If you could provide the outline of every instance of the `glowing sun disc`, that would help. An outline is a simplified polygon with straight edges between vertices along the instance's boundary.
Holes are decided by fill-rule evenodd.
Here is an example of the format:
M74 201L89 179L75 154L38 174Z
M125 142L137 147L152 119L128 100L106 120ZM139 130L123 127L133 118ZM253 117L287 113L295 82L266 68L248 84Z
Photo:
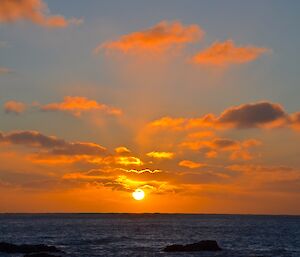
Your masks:
M139 201L140 200L144 199L145 194L143 190L141 189L136 189L133 193L132 191L132 196L134 199Z

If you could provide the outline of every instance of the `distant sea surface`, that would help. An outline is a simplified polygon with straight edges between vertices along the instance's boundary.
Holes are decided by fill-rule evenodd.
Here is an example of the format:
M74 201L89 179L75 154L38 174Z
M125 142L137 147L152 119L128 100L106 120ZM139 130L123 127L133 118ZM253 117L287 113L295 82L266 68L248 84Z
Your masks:
M245 215L204 215L160 214L0 214L0 241L18 244L24 243L31 244L37 244L42 243L56 246L65 251L69 257L93 257L100 256L111 257L126 256L131 257L156 256L171 257L182 256L225 257L300 257L300 216L267 216ZM214 253L210 252L186 253L164 253L161 249L170 244L183 244L192 243L208 239L217 240L224 251ZM17 256L24 255L12 255L0 253L0 257Z

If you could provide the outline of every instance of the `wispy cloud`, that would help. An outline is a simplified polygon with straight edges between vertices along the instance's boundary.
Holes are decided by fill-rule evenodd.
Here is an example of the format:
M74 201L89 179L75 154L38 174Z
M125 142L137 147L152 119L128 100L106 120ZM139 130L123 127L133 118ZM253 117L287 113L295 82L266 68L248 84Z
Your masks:
M19 114L23 113L26 109L26 104L22 103L24 102L20 102L12 100L10 101L5 102L4 107L5 112L10 114L11 113L15 114Z
M193 60L194 63L199 64L213 66L225 66L235 64L241 64L253 61L260 57L261 55L270 51L269 49L250 45L244 46L236 46L233 40L228 40L223 42L216 42L206 49L203 50L194 55Z
M100 103L94 100L89 99L85 97L75 96L66 96L62 102L48 103L50 104L43 105L39 108L43 111L47 111L60 112L58 111L69 113L75 116L80 116L84 113L94 111L100 111L105 114L110 115L117 116L122 114L122 111L120 109L109 106L102 103Z
M148 29L136 32L121 36L120 38L114 41L108 41L101 44L95 49L95 54L102 50L113 51L119 51L123 53L146 51L150 51L161 52L177 46L181 46L187 43L193 42L203 37L204 32L198 25L194 24L185 26L181 22L177 21L172 22L166 21L161 21L161 22Z
M83 20L74 18L70 19L66 19L63 15L48 15L48 8L46 3L41 0L1 0L0 5L0 23L10 23L19 21L23 20L27 20L32 22L41 26L50 27L56 27L60 28L65 27L71 24L79 24L83 22Z

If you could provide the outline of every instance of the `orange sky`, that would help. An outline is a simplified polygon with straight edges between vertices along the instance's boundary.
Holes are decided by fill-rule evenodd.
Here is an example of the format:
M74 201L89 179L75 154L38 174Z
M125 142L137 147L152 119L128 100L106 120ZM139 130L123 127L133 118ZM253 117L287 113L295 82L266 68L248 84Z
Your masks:
M245 20L232 31L221 22L208 17L203 21L191 10L205 10L208 6L194 3L194 7L190 6L191 19L184 18L188 10L177 9L183 14L173 18L167 10L165 17L140 17L142 26L137 22L123 24L119 19L114 22L103 13L82 13L78 3L72 8L40 0L5 0L0 3L0 45L1 62L0 67L1 111L0 144L0 212L168 212L191 213L245 213L300 214L300 206L294 203L300 202L300 164L299 159L300 129L300 106L296 99L300 92L293 81L299 81L299 71L291 75L283 68L291 53L287 52L259 30L259 26L251 28ZM136 202L130 194L138 188L145 191L145 199ZM127 14L133 12L129 4L124 10ZM92 10L96 8L91 5L86 8ZM112 15L118 16L107 7Z

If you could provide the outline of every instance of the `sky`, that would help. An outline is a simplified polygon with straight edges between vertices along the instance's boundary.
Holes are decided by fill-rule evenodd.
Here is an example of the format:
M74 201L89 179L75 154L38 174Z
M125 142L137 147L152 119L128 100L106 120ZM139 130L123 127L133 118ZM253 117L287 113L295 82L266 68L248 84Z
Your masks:
M299 33L300 21L298 13L300 1L254 1L178 0L150 1L130 0L126 1L66 0L0 0L0 212L123 212L300 214L300 206L294 203L300 202L300 106ZM144 190L145 198L139 202L131 194L137 189Z

